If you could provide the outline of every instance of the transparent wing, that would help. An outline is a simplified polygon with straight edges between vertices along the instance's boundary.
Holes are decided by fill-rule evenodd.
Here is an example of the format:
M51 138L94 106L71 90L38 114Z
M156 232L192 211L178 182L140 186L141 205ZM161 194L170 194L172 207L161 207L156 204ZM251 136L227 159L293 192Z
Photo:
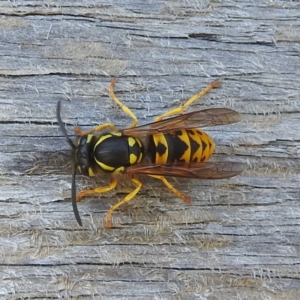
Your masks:
M181 177L203 179L219 179L232 177L237 175L241 173L245 168L245 164L236 162L191 162L187 163L181 163L159 164L140 164L131 166L126 169L125 173L130 174L136 174L157 175L164 176Z
M121 130L122 134L127 135L140 135L149 134L147 135L163 132L179 130L193 128L204 127L229 124L241 121L241 115L237 112L233 110L225 108L212 108L210 109L200 110L184 114L156 122L151 123L132 128L129 128Z

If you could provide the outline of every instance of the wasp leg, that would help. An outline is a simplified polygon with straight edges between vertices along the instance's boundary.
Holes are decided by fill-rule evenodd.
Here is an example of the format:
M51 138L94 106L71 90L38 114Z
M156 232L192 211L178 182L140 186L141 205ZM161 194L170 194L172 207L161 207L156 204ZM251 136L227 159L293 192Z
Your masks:
M173 192L176 196L182 199L188 203L189 204L191 203L191 199L187 196L183 194L180 192L169 183L165 177L161 176L153 175L149 175L149 176L154 178L159 179Z
M163 118L171 116L176 114L180 114L190 105L196 100L203 96L204 95L212 89L219 86L219 81L216 81L212 83L195 95L193 96L182 105L181 106L167 112L157 117L156 117L154 121L157 122L163 119Z
M138 186L122 200L116 204L111 207L108 212L106 218L106 223L105 227L108 228L112 227L111 226L111 218L112 212L122 205L132 200L139 191L142 185L142 183L136 178L131 178L131 180Z
M112 131L115 130L115 125L111 123L107 123L96 126L96 127L91 129L87 131L82 131L79 127L75 127L74 130L74 131L77 135L82 136L90 134L96 131L100 131L106 128L108 128Z
M110 191L115 188L117 183L117 179L111 179L109 186L104 187L100 187L90 190L83 190L77 194L76 199L77 203L78 202L82 199L81 198L87 195L95 194L99 194L104 193Z
M115 85L116 81L117 82L115 78L113 78L109 86L109 94L112 99L120 106L123 111L133 119L133 121L130 127L131 128L135 127L138 123L138 120L135 114L125 105L115 96L113 89Z

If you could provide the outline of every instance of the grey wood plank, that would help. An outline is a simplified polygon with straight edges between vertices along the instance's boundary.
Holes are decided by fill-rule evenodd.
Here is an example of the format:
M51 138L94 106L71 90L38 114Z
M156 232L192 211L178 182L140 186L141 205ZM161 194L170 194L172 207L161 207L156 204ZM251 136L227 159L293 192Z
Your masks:
M88 1L45 2L41 1L0 2L0 172L0 299L55 299L59 298L96 299L298 299L300 295L299 272L300 241L299 237L300 219L299 196L300 166L299 127L300 45L300 4L296 1L196 1ZM85 129L106 122L114 122L118 128L128 127L131 121L109 98L107 87L112 77L117 77L116 94L139 118L140 124L151 122L154 117L180 104L211 82L219 79L221 84L187 110L215 107L227 107L239 111L244 118L241 123L204 129L215 139L217 150L211 161L231 160L248 163L242 175L229 180L207 181L170 179L171 183L192 198L192 205L187 205L155 179L141 177L143 188L134 200L113 214L114 229L104 229L104 222L107 210L133 188L128 178L122 178L115 191L96 197L89 197L78 205L84 224L82 229L75 222L70 201L72 159L70 149L58 127L55 112L56 102L62 99L62 117L73 140L73 126L79 125ZM92 179L77 176L77 189L108 184L109 176Z

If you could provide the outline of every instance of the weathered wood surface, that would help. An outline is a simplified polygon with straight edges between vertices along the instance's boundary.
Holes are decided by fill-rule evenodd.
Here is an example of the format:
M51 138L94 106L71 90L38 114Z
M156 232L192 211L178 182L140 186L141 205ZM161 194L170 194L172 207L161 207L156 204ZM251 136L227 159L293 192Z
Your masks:
M1 186L0 200L1 264L0 297L4 299L34 298L39 299L75 298L116 299L294 299L300 298L300 213L299 196L300 168L299 151L300 102L299 98L300 76L300 5L298 1L191 1L70 1L58 2L28 1L18 2L0 1L0 98L1 146L0 150ZM242 112L244 121L239 124L207 129L218 145L214 160L230 160L247 162L248 168L242 175L229 180L214 181L172 180L177 188L192 197L193 203L189 207L157 181L148 178L137 198L113 215L114 229L104 230L104 220L107 210L122 197L130 187L125 179L115 191L80 203L79 208L84 224L83 229L77 226L70 203L71 171L69 148L57 126L55 107L58 100L64 100L62 114L70 133L75 123L87 128L95 124L111 121L124 128L132 121L113 104L107 93L107 86L113 76L118 78L116 93L137 115L143 123L152 121L153 117L177 105L214 80L220 80L222 84L190 108L229 107ZM92 180L78 177L77 186L106 185L108 177Z

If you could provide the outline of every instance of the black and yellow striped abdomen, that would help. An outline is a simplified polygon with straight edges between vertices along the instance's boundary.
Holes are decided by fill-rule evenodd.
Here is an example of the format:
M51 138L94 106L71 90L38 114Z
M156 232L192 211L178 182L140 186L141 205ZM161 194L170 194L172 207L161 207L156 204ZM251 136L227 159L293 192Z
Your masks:
M150 137L149 146L149 150L152 156L152 162L158 164L168 163L191 162L203 162L208 160L214 151L215 145L212 139L204 132L198 129L194 128L194 129L171 131L167 133L161 133L155 134Z

